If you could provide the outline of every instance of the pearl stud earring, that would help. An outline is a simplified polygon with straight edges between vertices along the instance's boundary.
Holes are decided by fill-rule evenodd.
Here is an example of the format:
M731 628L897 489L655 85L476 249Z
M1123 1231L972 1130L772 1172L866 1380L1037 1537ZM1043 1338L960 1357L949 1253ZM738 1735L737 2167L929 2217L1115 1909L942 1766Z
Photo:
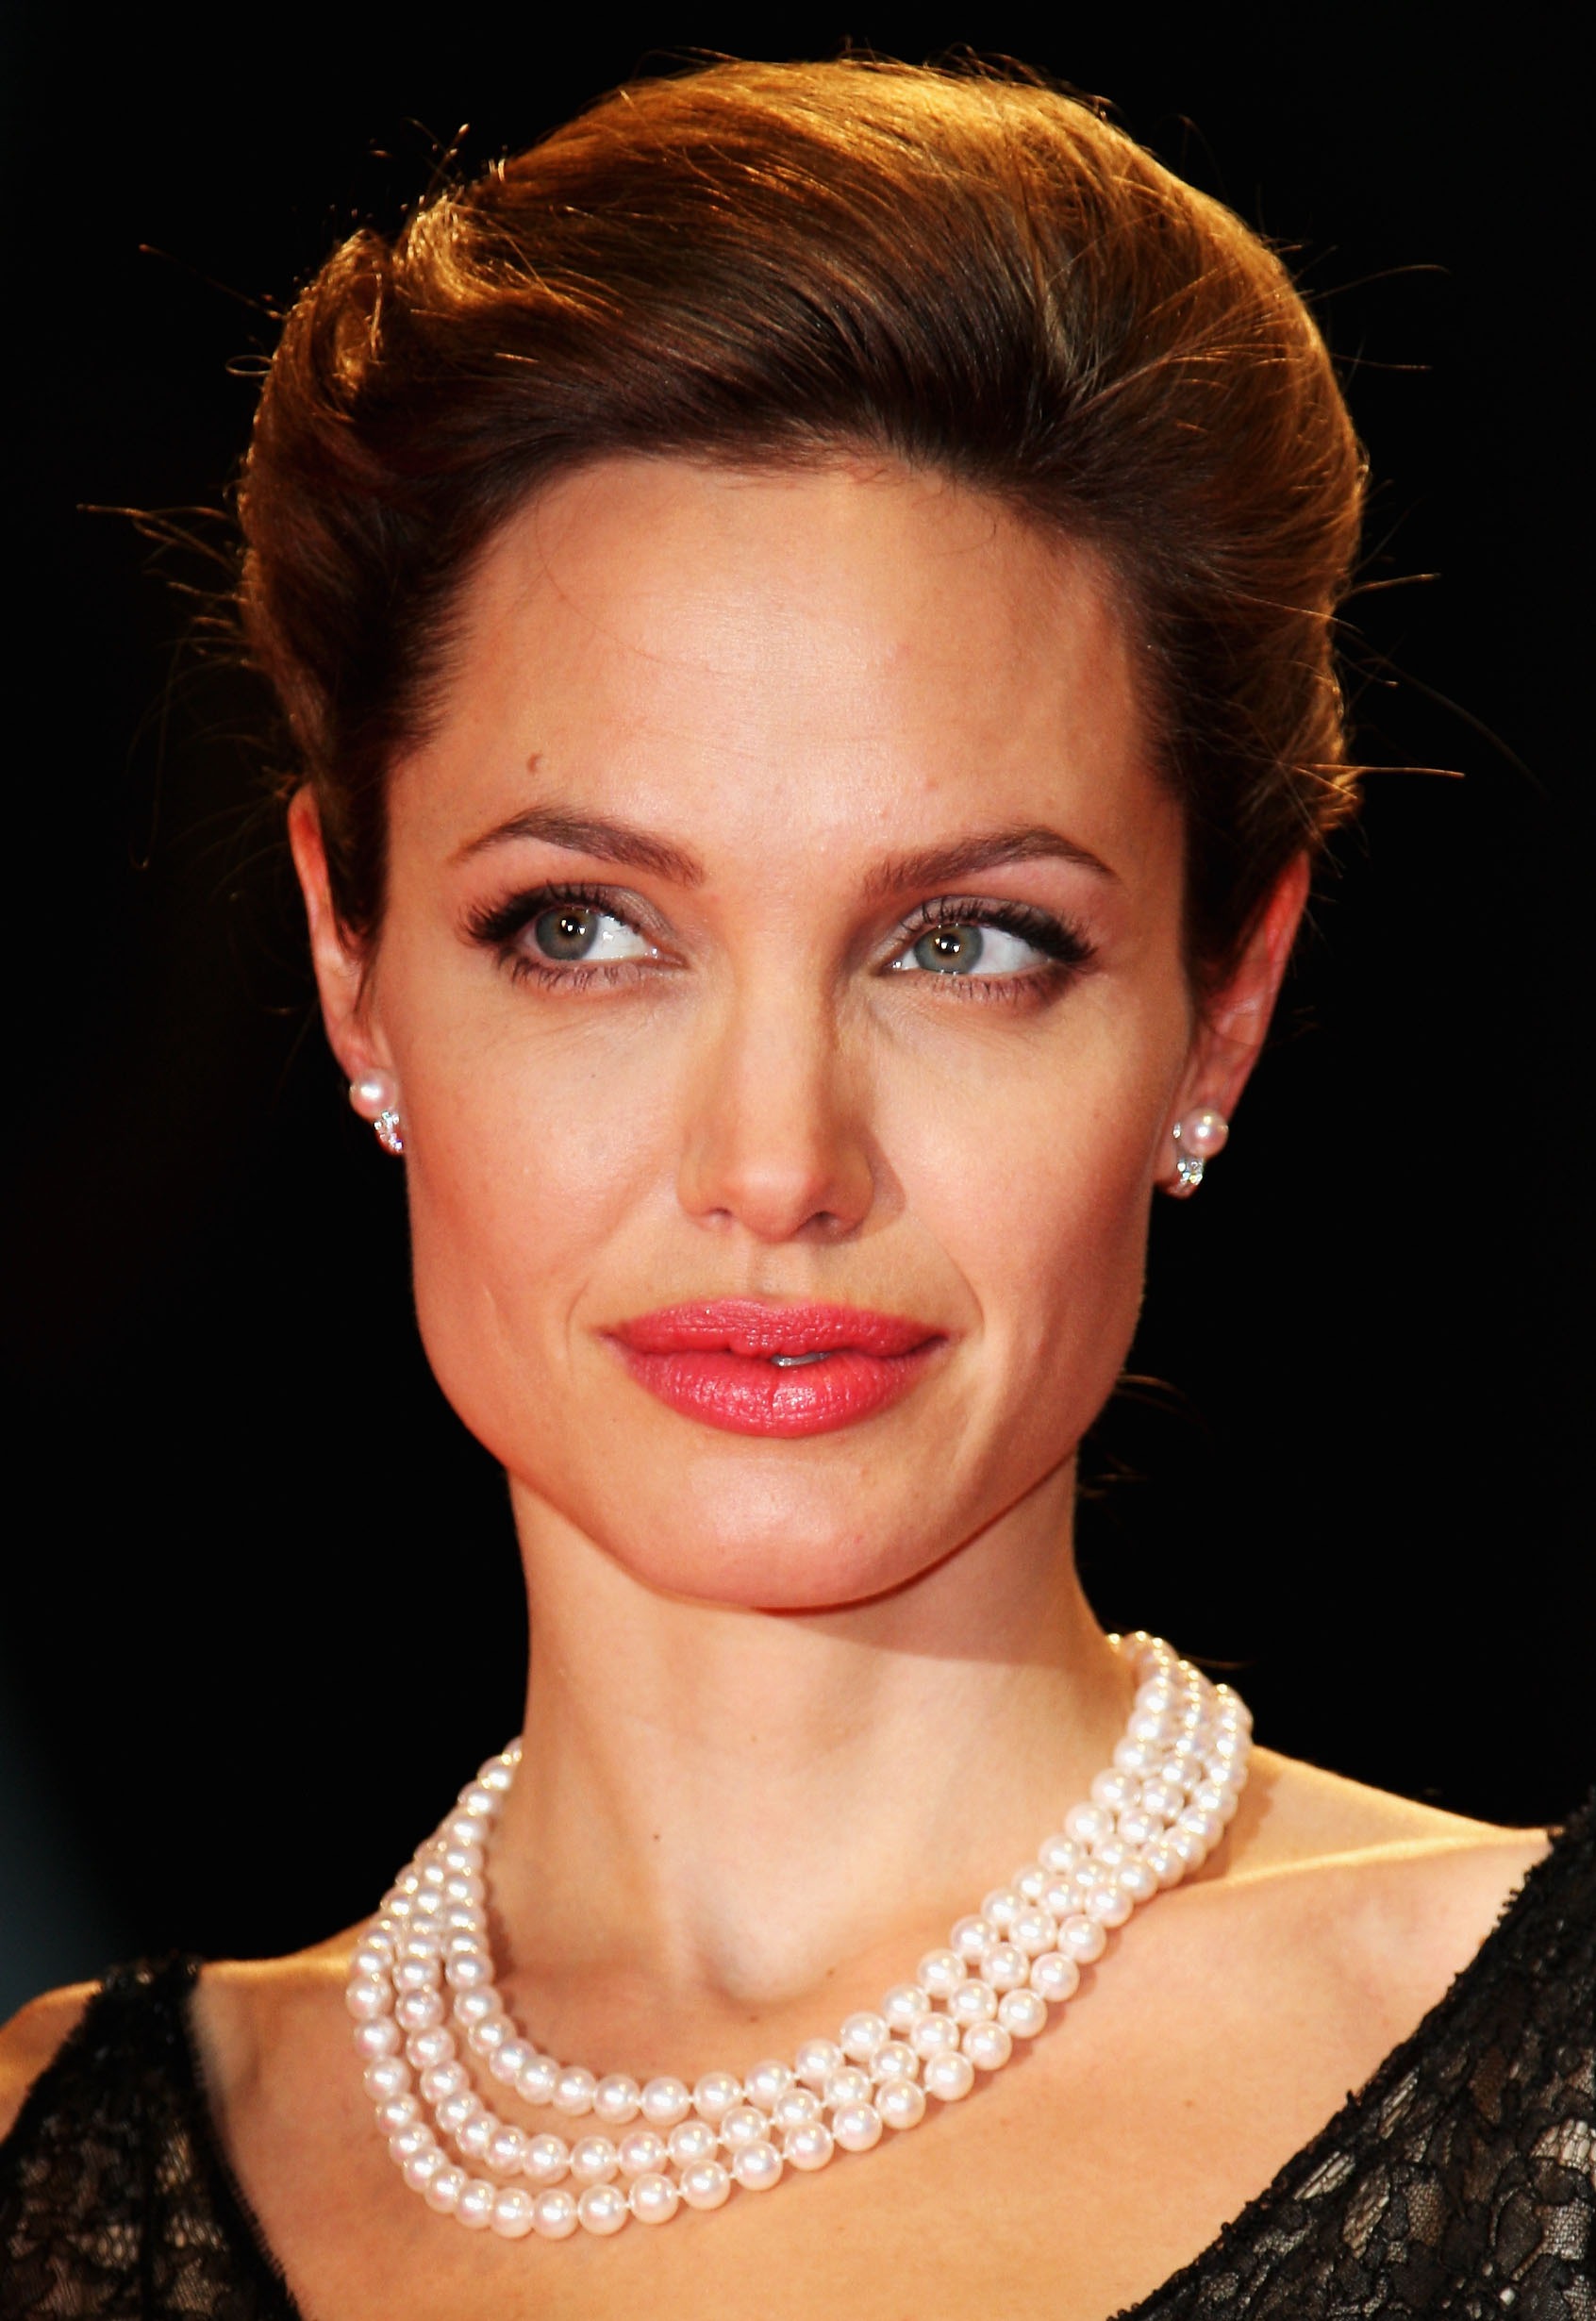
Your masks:
M357 1114L370 1123L383 1150L393 1157L402 1156L406 1148L399 1111L397 1085L391 1074L378 1067L364 1071L349 1082L349 1102Z
M1172 1133L1176 1148L1176 1182L1168 1189L1178 1197L1189 1197L1203 1182L1206 1164L1222 1150L1228 1139L1229 1126L1223 1115L1212 1108L1201 1108L1182 1116L1174 1125Z

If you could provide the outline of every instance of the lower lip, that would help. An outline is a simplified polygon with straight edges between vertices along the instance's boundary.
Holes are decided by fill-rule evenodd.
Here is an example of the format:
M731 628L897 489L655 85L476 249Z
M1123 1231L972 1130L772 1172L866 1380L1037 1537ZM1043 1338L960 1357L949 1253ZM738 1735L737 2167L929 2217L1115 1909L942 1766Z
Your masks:
M944 1340L934 1339L905 1354L879 1356L846 1347L821 1360L790 1367L723 1350L642 1352L615 1341L632 1377L671 1409L724 1431L790 1440L837 1430L879 1413L908 1394Z

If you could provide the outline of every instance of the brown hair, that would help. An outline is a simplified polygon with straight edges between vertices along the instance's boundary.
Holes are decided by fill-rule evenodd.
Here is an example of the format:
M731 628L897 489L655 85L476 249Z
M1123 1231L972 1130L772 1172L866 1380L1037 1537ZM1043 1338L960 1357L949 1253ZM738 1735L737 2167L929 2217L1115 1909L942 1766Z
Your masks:
M816 460L860 449L942 472L1106 556L1134 606L1153 674L1148 708L1188 822L1188 955L1200 977L1223 971L1288 860L1318 844L1351 805L1331 626L1355 545L1363 478L1357 447L1322 342L1279 260L1228 211L1187 186L1085 104L1027 81L848 59L825 64L727 63L621 90L525 154L424 204L393 243L361 231L330 259L291 313L263 393L241 499L247 640L280 697L323 822L336 907L351 934L373 936L383 909L384 778L396 755L424 731L453 600L489 534L539 485L576 464L621 452L677 454L737 464Z

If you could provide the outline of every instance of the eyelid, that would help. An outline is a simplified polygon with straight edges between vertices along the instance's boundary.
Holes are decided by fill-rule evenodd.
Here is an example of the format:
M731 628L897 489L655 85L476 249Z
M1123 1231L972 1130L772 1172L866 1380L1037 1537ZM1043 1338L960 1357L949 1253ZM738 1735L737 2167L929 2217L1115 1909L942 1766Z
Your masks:
M926 933L939 927L969 925L993 927L1031 943L1053 965L1080 969L1096 957L1096 946L1074 923L1035 904L1019 900L968 895L942 895L923 902L899 924L892 957L896 958Z
M663 934L640 896L582 880L548 880L517 891L495 903L480 905L467 911L465 925L470 939L486 946L502 950L513 944L517 937L545 910L565 903L582 904L620 922L657 948Z

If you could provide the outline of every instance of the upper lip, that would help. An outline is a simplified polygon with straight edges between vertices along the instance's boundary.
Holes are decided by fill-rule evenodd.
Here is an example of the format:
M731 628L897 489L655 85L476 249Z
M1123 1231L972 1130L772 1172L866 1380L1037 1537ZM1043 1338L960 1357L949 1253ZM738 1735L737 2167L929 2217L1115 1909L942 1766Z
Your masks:
M946 1334L921 1321L861 1308L837 1304L773 1305L747 1297L688 1302L646 1313L615 1326L609 1333L633 1351L648 1354L723 1351L756 1360L852 1349L880 1358L907 1354Z

